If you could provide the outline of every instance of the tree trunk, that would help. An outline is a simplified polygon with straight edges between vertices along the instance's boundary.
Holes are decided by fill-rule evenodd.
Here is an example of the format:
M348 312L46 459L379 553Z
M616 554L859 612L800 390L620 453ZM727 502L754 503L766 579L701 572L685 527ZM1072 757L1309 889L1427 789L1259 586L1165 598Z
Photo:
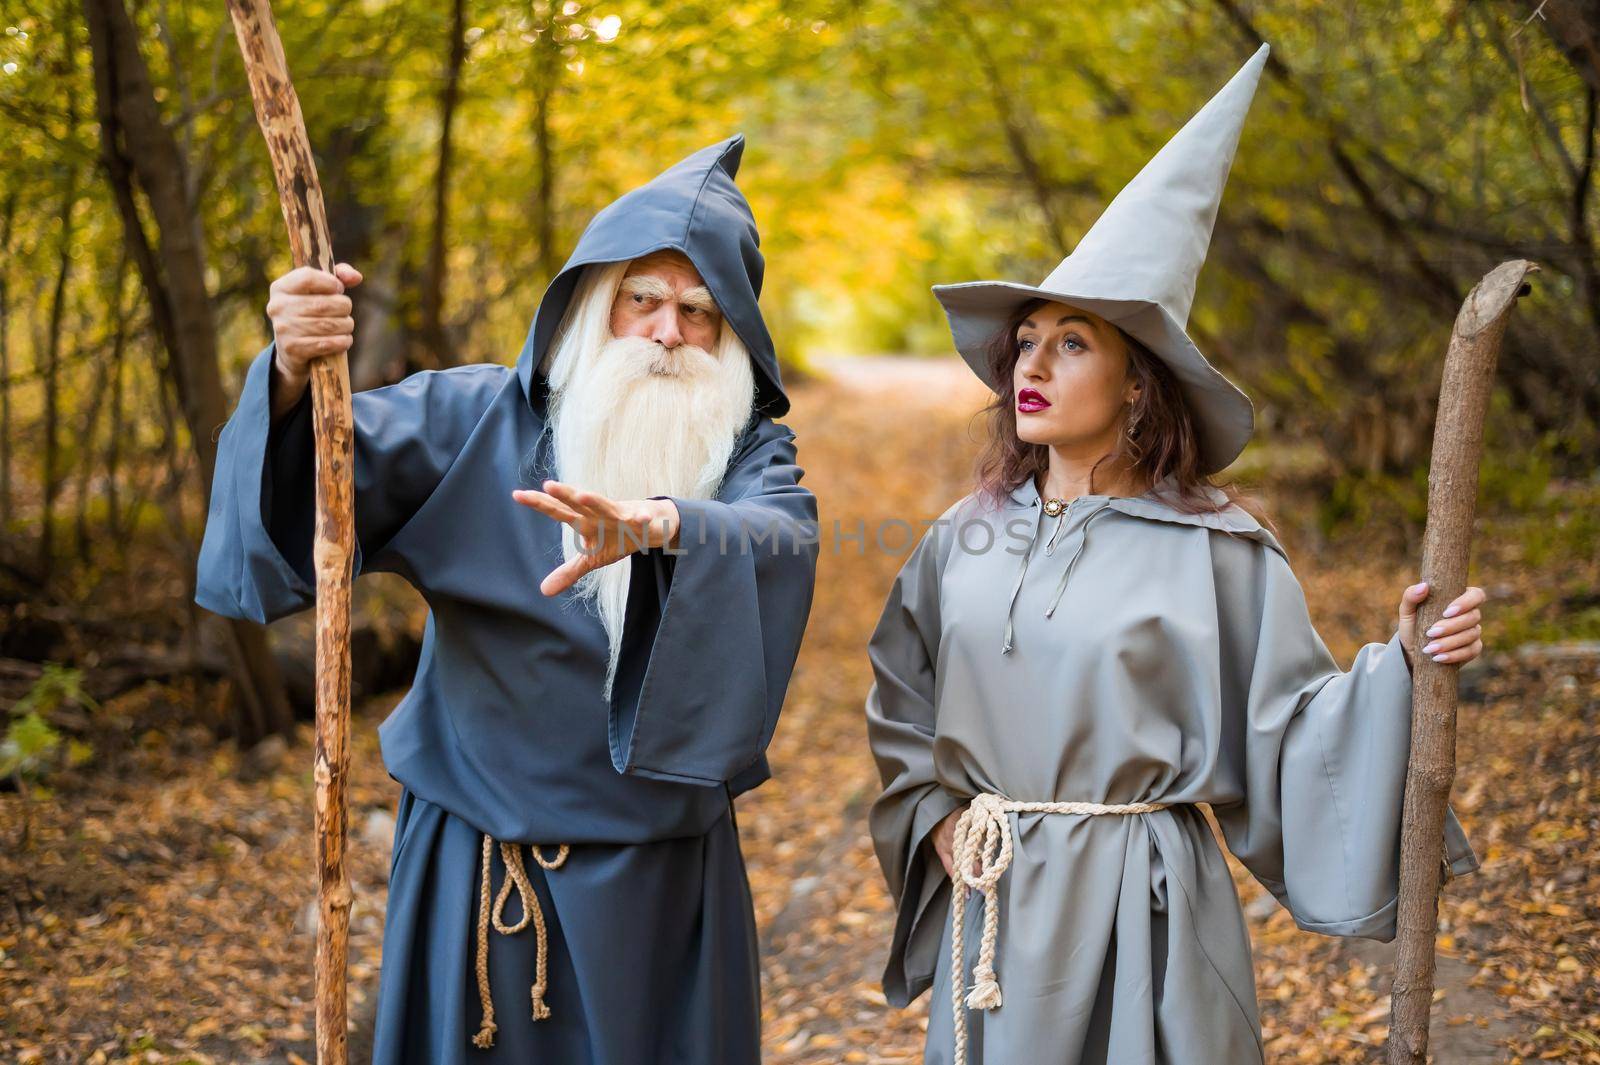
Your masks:
M536 27L539 39L536 45L534 80L536 175L534 210L536 237L539 247L539 266L542 283L549 284L559 267L554 232L555 163L550 124L550 104L558 84L561 68L561 44L557 39L559 6L555 0L546 0L542 27Z
M1600 6L1589 0L1541 0L1531 5L1548 33L1592 92L1600 92Z
M43 418L43 459L41 524L36 571L41 584L48 583L53 568L55 549L55 513L61 478L58 469L60 462L59 427L60 385L60 344L64 312L66 284L70 275L74 210L77 198L78 171L75 165L69 170L61 210L62 227L59 259L50 312L43 372L44 401Z
M227 405L221 381L213 307L204 280L204 252L197 206L190 199L186 177L188 169L170 130L163 122L138 42L138 35L122 0L83 0L94 63L102 162L122 219L125 241L146 290L153 323L167 353L167 370L175 388L197 462L203 498L208 501L216 460L215 430L227 419ZM292 728L292 712L262 627L232 620L230 638L237 651L235 682L240 698L258 712L239 739L249 744L271 733L286 733ZM135 187L144 194L159 234L158 250L152 249L135 202Z
M1051 234L1054 248L1064 255L1072 249L1066 235L1066 227L1055 200L1050 179L1030 146L1025 120L1017 113L1014 105L1015 97L1005 83L1002 71L981 31L960 7L951 7L950 12L955 18L976 55L984 74L989 95L1014 160Z
M76 522L77 552L80 562L91 563L91 537L88 510L92 496L91 483L96 457L95 441L105 400L112 391L113 378L120 365L126 340L127 324L121 298L129 258L125 251L119 260L114 279L111 310L112 321L111 352L109 358L100 365L79 439L80 449L76 491Z
M111 542L116 544L122 560L126 561L126 545L122 536L123 528L119 482L119 468L124 421L125 388L124 369L126 358L126 343L121 343L114 348L112 360L110 429L106 459L108 527ZM114 296L119 316L122 312L123 286L124 280L119 271L119 287Z
M10 367L9 352L10 312L9 295L9 268L17 197L14 191L7 198L0 227L0 542L4 541L6 531L12 517L11 448Z
M446 334L444 322L444 291L445 287L449 189L453 160L452 130L459 99L459 86L466 55L465 27L465 0L454 0L447 71L440 102L441 124L437 166L433 190L434 208L427 268L422 297L422 324L421 337L433 365L440 367L455 365L459 362Z
M348 125L329 131L322 141L316 162L330 228L330 246L338 249L341 260L355 265L365 275L362 285L345 293L352 299L356 339L347 354L353 392L385 384L397 355L404 361L390 312L393 293L387 249L379 251L377 242L383 222L382 207L364 198L373 190L372 162L386 169L386 155L374 147L375 136L381 136L382 108L357 101L352 116L372 116L372 125L360 130Z

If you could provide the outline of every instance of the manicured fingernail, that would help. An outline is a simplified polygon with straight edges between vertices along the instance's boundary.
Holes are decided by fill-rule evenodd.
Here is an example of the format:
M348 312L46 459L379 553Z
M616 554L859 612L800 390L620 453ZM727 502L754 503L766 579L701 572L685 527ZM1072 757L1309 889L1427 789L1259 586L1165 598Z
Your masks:
M1421 590L1425 589L1429 586L1426 581L1423 581L1413 586L1415 590Z
M1436 624L1426 631L1425 635L1429 637L1437 637L1442 635L1442 627Z
M1438 643L1430 643L1422 648L1424 654L1431 654L1438 650Z
M1432 655L1432 660L1436 662L1443 662L1447 661L1448 656L1444 653Z
M1452 604L1443 611L1441 616L1445 618L1449 618L1459 613L1458 605Z

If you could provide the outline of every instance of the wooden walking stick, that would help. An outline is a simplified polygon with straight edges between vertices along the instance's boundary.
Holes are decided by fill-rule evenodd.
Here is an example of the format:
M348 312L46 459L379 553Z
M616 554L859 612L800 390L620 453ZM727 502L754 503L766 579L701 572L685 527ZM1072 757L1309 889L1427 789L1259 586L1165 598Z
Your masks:
M339 354L316 359L311 368L316 484L314 561L316 576L316 740L314 773L319 915L315 953L316 1044L318 1065L345 1065L347 1058L346 962L352 892L345 865L350 679L349 621L353 551L353 425L347 358ZM257 116L268 146L295 266L309 265L332 273L334 264L323 200L302 115L268 0L228 0Z
M1448 798L1454 774L1458 667L1415 655L1411 744L1404 799L1397 925L1397 947L1387 1054L1388 1065L1425 1065L1433 989L1438 893L1442 885L1443 832ZM1499 352L1510 313L1536 264L1514 259L1492 270L1469 294L1456 319L1444 365L1429 476L1428 508L1421 572L1430 589L1418 612L1415 631L1423 633L1438 621L1443 608L1465 591L1478 483L1484 421Z

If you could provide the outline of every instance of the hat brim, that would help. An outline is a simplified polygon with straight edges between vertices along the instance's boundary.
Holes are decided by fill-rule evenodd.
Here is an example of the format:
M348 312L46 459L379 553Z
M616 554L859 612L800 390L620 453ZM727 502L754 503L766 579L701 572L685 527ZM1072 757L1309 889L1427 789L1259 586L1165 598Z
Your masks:
M990 378L986 355L989 343L1021 305L1036 298L1065 303L1093 312L1142 342L1174 372L1196 425L1203 473L1220 472L1237 458L1254 432L1254 407L1248 396L1212 366L1182 328L1162 307L1151 301L1106 298L1051 290L1002 281L984 281L934 286L933 291L946 312L956 348L968 365L992 390L999 391L999 383Z

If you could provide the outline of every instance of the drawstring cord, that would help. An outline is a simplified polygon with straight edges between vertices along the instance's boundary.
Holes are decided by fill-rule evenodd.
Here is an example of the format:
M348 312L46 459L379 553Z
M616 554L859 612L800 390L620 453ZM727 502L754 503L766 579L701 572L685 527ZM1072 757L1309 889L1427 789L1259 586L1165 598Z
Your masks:
M490 898L492 857L495 841L487 834L483 834L477 934L476 977L483 1019L479 1030L471 1042L478 1048L492 1048L497 1027L488 979L489 930L491 923L496 931L508 935L522 931L532 921L535 931L535 979L531 990L532 1016L535 1021L549 1018L550 1012L544 1000L548 985L548 951L547 932L541 906L525 868L520 844L498 843L507 874L492 904ZM566 861L570 847L561 844L554 859L546 859L540 846L529 847L535 859L545 870L556 870ZM515 926L504 923L504 910L513 888L518 892L523 912L522 919Z
M1104 513L1109 503L1104 503L1089 515L1082 528L1080 542L1062 575L1044 616L1048 618L1052 617L1065 591L1072 572L1087 543L1087 530L1090 523L1097 517Z
M1002 654L1010 654L1014 643L1014 612L1029 565L1033 544L1037 542L1040 525L1036 524L1033 537L1023 555L1009 599L1003 636ZM1073 570L1086 545L1088 524L1110 507L1110 499L1102 501L1085 521L1082 527L1082 537L1059 582L1044 616L1048 618L1052 617L1063 595ZM1061 513L1044 550L1046 554L1053 554L1057 541L1064 527L1074 499ZM1036 502L1030 505L1040 505Z
M1057 517L1056 524L1050 538L1045 547L1046 555L1052 555L1060 534L1071 511L1071 502Z
M1012 650L1013 642L1013 615L1017 598L1019 594L1027 571L1031 547L1031 541L1030 546L1024 553L1017 577L1011 592L1004 631L1002 654L1007 654Z
M1002 654L1009 654L1013 645L1013 616L1017 599L1020 593L1028 567L1032 551L1033 544L1037 541L1039 526L1042 521L1042 510L1041 516L1037 518L1033 534L1023 552L1018 572L1010 594L1003 636ZM1039 506L1036 501L1029 506Z

